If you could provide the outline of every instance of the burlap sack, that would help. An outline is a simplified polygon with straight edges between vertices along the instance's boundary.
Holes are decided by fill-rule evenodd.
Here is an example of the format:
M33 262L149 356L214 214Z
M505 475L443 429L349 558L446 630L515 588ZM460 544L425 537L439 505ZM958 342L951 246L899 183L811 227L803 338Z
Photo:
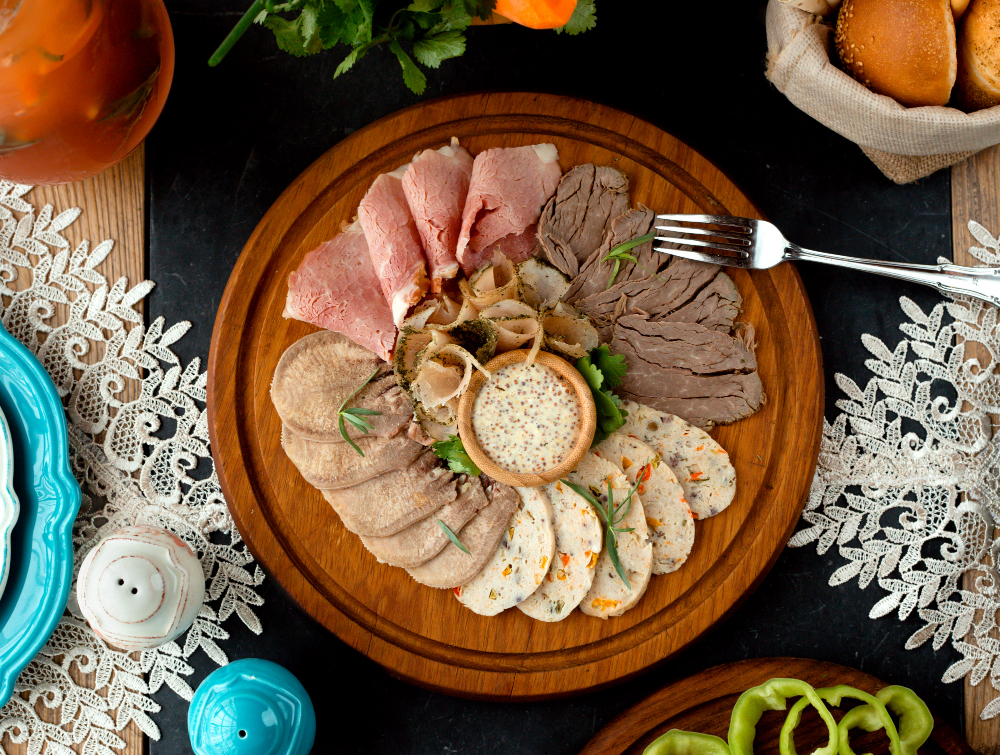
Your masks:
M886 176L897 183L908 183L963 160L981 150L1000 142L1000 106L969 114L947 107L906 108L890 98L871 92L831 62L833 28L820 18L776 0L769 0L766 19L768 50L767 78L796 106L833 130L859 145Z

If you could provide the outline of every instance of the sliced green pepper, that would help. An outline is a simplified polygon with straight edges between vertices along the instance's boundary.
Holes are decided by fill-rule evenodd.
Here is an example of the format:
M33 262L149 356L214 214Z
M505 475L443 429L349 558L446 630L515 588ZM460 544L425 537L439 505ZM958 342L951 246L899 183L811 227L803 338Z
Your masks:
M933 716L924 702L909 688L894 685L883 688L876 695L877 702L896 715L899 721L898 732L898 749L892 751L900 755L917 755L918 749L929 739L934 727ZM849 744L849 729L861 728L867 731L874 731L883 727L877 715L872 713L872 708L870 704L852 709L846 713L839 725L841 740L841 755L854 755Z
M741 695L733 709L728 739L731 755L753 755L753 742L756 735L756 726L766 710L785 710L787 706L787 699L791 697L802 697L815 708L827 726L829 734L829 743L824 747L817 749L812 755L834 755L838 752L839 739L837 723L823 701L816 693L812 686L800 680L776 678L748 690ZM780 755L790 755L782 749Z
M857 716L857 725L869 732L880 728L884 728L890 741L890 752L894 755L900 755L900 739L894 723L885 706L875 697L864 691L845 685L838 685L834 687L817 689L817 695L834 707L839 707L844 698L855 699L865 704L852 710L865 709L864 713ZM795 755L793 732L800 722L802 712L808 702L804 697L792 707L780 733L779 747L781 755ZM854 755L850 748L847 733L842 720L838 728L838 747L840 755Z
M644 751L643 755L730 755L730 749L726 742L718 737L704 734L672 729L652 742Z

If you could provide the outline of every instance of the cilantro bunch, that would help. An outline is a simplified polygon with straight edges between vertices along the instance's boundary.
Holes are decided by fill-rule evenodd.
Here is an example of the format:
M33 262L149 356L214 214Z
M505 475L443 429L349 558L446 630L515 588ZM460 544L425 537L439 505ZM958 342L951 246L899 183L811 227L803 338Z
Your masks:
M626 365L623 355L612 355L608 346L604 344L593 349L585 356L577 360L576 367L589 385L595 402L597 417L597 426L593 445L597 445L625 424L625 418L628 414L622 407L621 399L611 391L621 383L626 373Z
M385 43L400 63L404 81L409 89L419 95L426 90L426 75L418 64L437 69L443 61L463 55L466 48L465 30L472 24L474 18L489 19L497 0L414 0L408 3L391 0L292 0L285 2L270 0L255 0L248 10L209 60L209 66L216 66L254 22L273 31L279 48L295 56L307 56L342 45L348 52L335 70L335 78L346 72L369 51ZM564 27L555 30L559 33L578 34L593 28L596 22L595 0L578 0L573 16Z

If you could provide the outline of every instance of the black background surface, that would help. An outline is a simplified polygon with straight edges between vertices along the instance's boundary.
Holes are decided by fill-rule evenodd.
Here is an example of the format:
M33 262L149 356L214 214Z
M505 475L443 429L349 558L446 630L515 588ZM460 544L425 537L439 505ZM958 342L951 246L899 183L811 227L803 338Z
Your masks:
M865 257L923 263L950 254L950 189L948 171L902 188L885 179L857 148L797 110L765 80L764 2L741 1L640 3L600 0L598 28L577 38L507 26L471 29L467 54L429 73L425 98L483 90L529 90L579 96L634 113L689 143L728 174L788 237L804 246ZM575 754L610 718L667 682L719 663L752 657L792 655L840 662L916 689L947 722L960 726L962 684L942 685L941 674L958 657L951 649L904 651L905 640L921 625L917 618L869 620L868 610L885 593L875 584L860 592L855 583L830 588L828 578L845 559L807 547L785 551L768 577L745 604L683 655L623 685L570 699L534 704L480 703L431 693L392 678L307 617L270 577L260 589L267 602L258 612L266 632L255 637L235 617L225 624L233 636L222 645L231 658L262 657L282 663L300 678L312 696L320 719L315 753L520 753ZM248 236L272 202L301 171L346 135L419 99L404 88L396 61L383 49L369 54L349 74L333 80L337 52L297 60L277 50L270 32L254 26L218 69L204 63L247 6L249 0L167 0L176 38L177 67L170 98L146 145L149 192L149 277L158 284L150 299L150 316L193 321L194 327L174 348L183 361L207 357L214 317L229 274ZM800 266L823 340L828 419L842 395L833 382L834 371L867 382L861 334L872 333L893 348L901 338L899 296L908 295L926 310L939 299L931 290L865 275L806 265ZM187 753L186 704L165 686L156 696L162 739L149 745L152 755ZM193 658L195 686L215 666L200 652Z

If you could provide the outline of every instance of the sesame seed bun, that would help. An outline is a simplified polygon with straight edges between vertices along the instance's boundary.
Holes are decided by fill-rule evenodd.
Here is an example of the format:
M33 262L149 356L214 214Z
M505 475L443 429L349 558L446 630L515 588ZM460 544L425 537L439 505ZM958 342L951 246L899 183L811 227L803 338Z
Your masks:
M893 98L904 106L947 105L957 74L957 50L954 18L951 0L844 0L838 15L835 39L837 50L845 70L871 90Z
M955 100L960 107L969 111L1000 105L1000 0L973 0L964 18L959 36L958 49L958 74Z

